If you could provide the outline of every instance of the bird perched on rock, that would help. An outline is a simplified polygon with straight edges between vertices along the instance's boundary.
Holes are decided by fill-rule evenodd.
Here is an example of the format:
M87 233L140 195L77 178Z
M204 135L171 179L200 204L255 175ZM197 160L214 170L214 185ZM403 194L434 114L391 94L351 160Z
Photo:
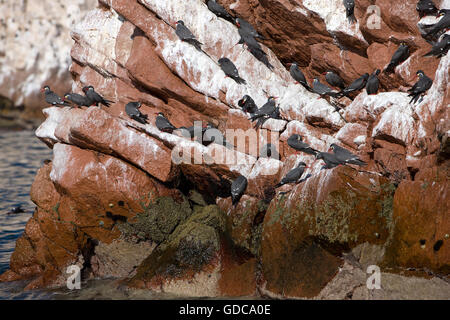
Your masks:
M86 86L82 89L88 99L89 98L92 102L93 100L93 104L97 105L102 104L107 107L110 107L110 104L114 102L105 99L99 94L94 90L93 86Z
M432 0L419 0L416 6L416 9L419 14L420 17L422 17L426 15L436 15L438 11Z
M334 143L330 145L330 146L333 151L335 156L336 156L337 160L346 164L353 164L361 166L365 166L368 164L363 161L356 155Z
M316 93L323 97L326 96L338 97L339 93L333 90L329 87L326 85L321 83L318 78L315 78L314 77L312 90Z
M270 64L267 54L261 49L260 49L253 47L248 47L249 52L259 61L263 63L269 70L273 70L274 66Z
M218 128L211 123L208 123L203 132L202 143L203 145L207 146L212 143L216 143L216 144L224 146L229 149L233 150L234 146L226 141L222 132L219 131Z
M258 108L253 99L248 95L244 95L244 97L238 101L238 105L241 107L244 112L252 113L256 112Z
M212 12L218 17L220 17L232 23L234 23L235 20L233 16L230 14L228 12L224 7L219 4L214 0L207 0L207 5L208 9Z
M275 107L275 110L272 112L263 116L258 118L257 121L256 126L255 124L254 128L257 129L263 126L264 123L269 119L281 119L280 109L279 107Z
M262 117L267 116L275 112L276 110L276 97L270 96L267 102L250 117L249 120L253 121Z
M55 93L52 91L51 91L49 86L44 86L41 90L41 92L44 92L45 97L45 101L49 104L55 106L69 106L71 105L67 103L60 97Z
M307 167L306 163L300 161L299 165L288 172L276 186L275 184L275 188L278 188L285 184L294 183L299 181L304 172L305 168L307 168Z
M424 57L433 56L437 57L435 58L441 58L439 57L445 56L450 48L450 34L443 34L443 35L440 40L435 43L430 51L424 55Z
M323 73L328 84L332 85L331 86L340 88L342 90L346 89L345 88L345 84L342 78L338 75L332 71L325 71L327 72Z
M359 78L355 80L346 88L340 92L341 95L346 96L347 96L352 93L363 89L366 85L366 83L369 77L369 75L370 74L366 73Z
M250 35L255 38L258 38L264 40L265 38L260 34L254 28L250 23L245 20L241 18L237 18L236 17L235 22L239 29L241 29L246 33Z
M416 103L419 99L432 85L433 81L428 77L425 74L422 70L418 70L416 74L418 75L419 79L413 86L412 88L408 90L409 94L408 96L412 97L410 103Z
M402 42L398 48L393 55L390 62L386 68L385 68L384 72L388 74L394 72L395 67L397 67L397 66L408 58L410 54L409 48L407 44L403 42Z
M161 131L171 133L178 128L172 125L168 119L166 118L162 112L158 112L155 122L156 127Z
M302 141L302 137L298 134L293 134L288 138L287 142L290 147L298 151L304 152L308 154L315 155L319 152L318 151L312 148L306 143Z
M442 18L435 24L434 24L426 34L425 37L431 36L433 37L439 34L440 32L450 28L450 9L440 9L438 13L438 15Z
M274 68L270 63L268 59L267 55L264 51L261 46L252 35L247 32L244 29L240 28L238 30L239 34L241 37L238 43L239 44L244 44L246 45L249 52L258 60L264 64L271 70Z
M268 158L270 158L278 160L280 159L280 156L276 148L273 144L269 143L265 145L261 149L259 155L259 157Z
M247 187L248 182L246 177L242 175L240 175L232 182L231 187L231 191L232 203L235 207L244 193Z
M378 76L380 72L380 69L376 69L369 77L366 84L366 90L367 94L371 95L373 94L377 94L377 93L379 89L379 81Z
M331 169L345 163L339 160L338 160L335 154L324 152L318 152L316 155L316 159L321 159L323 160L325 164L322 168L323 169Z
M176 28L175 32L176 34L180 39L181 40L191 44L192 45L199 51L202 51L201 47L202 43L198 41L189 29L185 26L183 21L181 20L180 20L176 22Z
M293 62L295 63L288 63L288 66L290 66L290 70L289 70L291 75L294 80L299 83L306 89L311 92L313 92L311 87L309 85L303 73L298 67L297 63Z
M130 102L126 104L125 109L126 114L131 118L136 121L143 124L147 124L148 122L147 123L148 116L143 114L140 112L141 102Z
M75 93L66 93L63 100L65 101L69 101L80 107L83 106L90 106L94 103L86 96L85 96Z
M233 63L232 61L225 57L223 57L218 60L218 62L221 68L226 75L226 76L231 78L237 82L239 84L246 84L246 81L240 77L238 71L236 67Z
M353 0L343 0L344 6L346 10L346 15L350 23L355 23L356 21L356 17L355 19L354 13L355 1Z

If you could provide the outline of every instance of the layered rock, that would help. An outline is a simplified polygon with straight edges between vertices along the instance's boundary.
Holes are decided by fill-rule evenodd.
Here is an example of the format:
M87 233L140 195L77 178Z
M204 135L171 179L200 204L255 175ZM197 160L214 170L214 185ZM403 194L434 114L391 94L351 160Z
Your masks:
M35 134L54 151L54 160L41 169L33 186L32 197L38 208L17 245L9 270L0 279L34 279L28 288L61 284L66 266L77 264L82 266L86 277L112 275L123 278L129 286L183 295L216 296L265 295L271 297L334 297L335 284L347 281L341 272L352 256L360 266L375 264L390 272L403 272L414 269L418 276L428 273L448 277L450 258L448 247L448 119L449 55L439 60L421 57L431 47L421 36L419 19L412 0L400 9L408 12L399 16L400 4L388 9L383 1L375 2L381 9L381 31L367 27L371 16L368 2L359 2L355 13L359 23L349 27L341 0L324 3L313 1L219 1L233 12L249 20L266 38L263 45L274 68L273 72L237 45L239 38L236 26L213 15L202 1L149 1L101 0L98 8L91 11L73 30L72 66L73 90L77 92L87 83L115 103L109 108L50 108L43 110L47 118ZM292 79L283 64L296 60L309 79L328 69L336 70L348 83L364 72L385 67L400 41L406 41L412 46L412 55L389 76L380 76L382 92L372 96L362 92L352 99L339 99L344 110L337 111L331 102L307 91ZM285 141L294 133L300 134L306 142L319 151L327 151L331 143L337 143L359 155L368 165L363 168L347 166L321 171L322 164L310 155L295 152ZM155 113L163 112L175 126L191 126L194 121L212 122L224 134L231 147L213 143L206 146L180 136L159 131L155 126ZM248 93L260 107L270 96L277 96L283 120L269 120L257 131L237 102ZM435 81L421 103L411 105L405 87L415 82L414 74L420 67ZM304 174L311 176L301 183L275 189L274 185L301 160L309 165ZM204 45L202 53L176 37L173 24L181 19ZM247 85L239 85L224 75L216 62L223 55L235 63ZM248 188L237 206L231 205L230 184L240 173L248 178ZM131 101L142 101L142 113L148 114L148 125L137 123L125 114L124 105ZM258 153L266 143L275 144L281 159L266 159ZM131 259L121 259L116 251L129 255ZM360 290L359 297L373 297ZM60 229L64 237L53 237Z

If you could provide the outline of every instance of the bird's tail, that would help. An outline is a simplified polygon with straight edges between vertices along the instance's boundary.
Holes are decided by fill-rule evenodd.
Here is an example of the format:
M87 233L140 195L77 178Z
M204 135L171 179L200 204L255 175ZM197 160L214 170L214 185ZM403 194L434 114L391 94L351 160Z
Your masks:
M352 14L348 15L348 17L347 17L350 24L353 24L357 22L356 17L355 18L354 13L350 13Z
M133 115L132 118L133 119L138 122L142 124L147 124L147 123L146 119L143 118L139 116L135 115Z
M393 73L394 69L394 65L391 63L389 63L387 67L384 70L385 73L388 74L389 74Z
M230 22L234 25L235 23L235 18L231 16L231 15L227 13L224 17L223 15L222 18Z
M195 39L190 39L189 42L199 51L203 52L202 47L201 49L201 45L203 45L202 43Z
M111 104L115 102L105 99L104 98L102 102L101 100L101 104L105 105L106 107L110 107L110 103Z
M304 85L302 82L303 87L308 91L310 92L314 92L312 88L306 83Z
M367 163L359 159L353 159L349 160L345 163L352 164L362 166L367 166Z
M410 104L412 103L416 103L418 100L420 96L420 94L415 94L411 93L410 96L412 96L412 99L410 100Z
M237 77L234 79L238 84L242 84L246 85L246 81L242 78L241 77Z

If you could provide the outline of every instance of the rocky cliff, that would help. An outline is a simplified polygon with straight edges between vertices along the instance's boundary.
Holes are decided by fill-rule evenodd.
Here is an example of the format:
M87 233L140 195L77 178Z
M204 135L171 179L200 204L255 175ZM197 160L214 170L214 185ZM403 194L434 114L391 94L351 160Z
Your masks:
M398 283L423 289L416 297L433 291L439 297L449 298L450 288L447 282L450 270L448 173L449 159L449 54L439 59L422 57L431 47L421 36L421 30L438 19L429 16L419 19L412 0L394 4L388 1L357 1L355 25L348 25L342 1L260 0L218 1L233 13L250 21L265 38L262 45L275 69L271 71L240 46L237 27L211 13L201 0L174 1L170 0L103 0L73 30L72 64L70 68L75 93L89 83L114 103L110 108L45 108L46 120L35 133L55 154L39 171L30 194L37 207L11 259L10 270L0 277L4 281L31 279L28 288L63 285L68 265L79 264L85 278L117 276L129 286L192 296L227 296L260 295L273 297L368 298L406 297L412 292L406 289L399 294ZM309 80L333 69L348 83L366 72L384 68L401 41L409 44L412 55L389 75L381 74L381 91L374 96L362 92L352 99L339 99L342 110L337 110L329 101L304 89L291 78L285 64L296 60ZM212 122L237 148L228 148L214 143L206 146L173 134L161 132L154 125L155 114L161 110L175 126L191 126L194 121ZM319 151L327 151L332 142L344 146L369 164L365 167L343 166L321 171L322 163L310 155L295 152L285 141L294 133L301 134L306 142ZM237 102L248 93L260 107L271 96L277 96L283 120L268 120L247 142L238 141L254 127ZM416 81L415 74L421 68L434 82L421 103L411 105L406 90ZM273 186L300 160L308 164L311 177L303 182L274 190ZM182 19L203 45L203 53L176 37L173 24ZM365 267L375 264L382 269L382 291L374 294L365 287ZM224 55L232 60L248 85L239 85L224 75L216 61ZM229 196L230 182L240 174L248 178L248 188L235 208ZM123 108L129 101L142 101L141 111L150 118L147 126L129 119ZM281 159L259 157L259 150L268 142L275 144ZM381 15L374 17L371 5L376 5ZM374 20L380 24L378 29L371 26ZM185 157L179 161L180 147Z
M71 87L71 78L67 68L71 65L70 52L73 42L70 36L70 31L77 22L82 19L87 11L93 9L98 2L94 0L78 0L69 2L63 1L1 1L0 8L2 14L0 19L0 107L1 115L8 119L16 116L14 107L24 106L26 112L22 114L22 118L26 120L32 119L37 117L42 119L41 110L43 106L39 90L48 82L53 83L54 88L63 91L69 91ZM4 106L2 102L3 97L11 104L10 110L1 110Z

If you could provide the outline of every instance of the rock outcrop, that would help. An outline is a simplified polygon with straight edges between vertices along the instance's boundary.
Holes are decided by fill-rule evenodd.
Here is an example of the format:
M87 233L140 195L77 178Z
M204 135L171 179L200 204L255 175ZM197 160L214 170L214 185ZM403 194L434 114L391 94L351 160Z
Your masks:
M266 39L262 44L274 68L273 72L238 45L239 37L236 26L213 15L201 0L147 0L99 0L99 7L93 10L74 28L71 71L75 93L88 83L114 104L109 108L45 108L46 119L35 134L54 151L53 160L41 168L32 187L32 198L37 207L11 259L11 267L0 280L32 279L27 288L61 285L66 277L65 268L76 263L84 269L84 278L114 275L132 287L190 296L233 296L256 295L285 298L358 298L409 297L405 292L373 294L363 288L362 275L368 265L379 265L387 282L382 288L393 291L402 275L434 277L432 284L422 285L427 279L411 278L408 285L429 288L427 292L449 292L449 284L435 277L449 278L450 264L448 201L449 63L449 54L439 59L422 57L431 46L420 35L424 26L436 20L430 16L419 20L413 0L398 5L387 1L359 1L356 9L357 25L348 26L342 1L218 1L231 11L249 20ZM390 75L380 75L381 93L368 96L365 91L350 99L339 99L343 111L294 82L284 64L297 61L309 80L332 68L348 83L365 72L384 68L401 40L411 45L411 56ZM345 147L369 164L365 167L341 166L326 171L313 156L296 152L286 144L288 137L296 133L318 151L326 151L333 142ZM180 136L159 131L153 123L159 110L176 126L191 126L195 120L214 124L234 147L217 144L203 145ZM277 96L283 120L269 120L257 131L237 102L248 93L260 107L271 96ZM421 102L413 106L405 90L416 81L414 75L419 68L435 81ZM274 185L301 160L308 165L304 175L312 175L301 183L274 189ZM182 20L203 44L203 53L177 38L173 29L176 20ZM239 85L224 75L216 61L223 56L231 58L248 85ZM241 174L248 178L248 187L237 206L231 205L230 182ZM141 111L148 116L148 125L137 123L126 115L124 105L131 101L142 101ZM261 148L268 143L275 144L281 159L259 157ZM374 18L379 18L380 30L369 27ZM381 16L373 17L373 3L381 10ZM131 256L125 260L118 252Z

